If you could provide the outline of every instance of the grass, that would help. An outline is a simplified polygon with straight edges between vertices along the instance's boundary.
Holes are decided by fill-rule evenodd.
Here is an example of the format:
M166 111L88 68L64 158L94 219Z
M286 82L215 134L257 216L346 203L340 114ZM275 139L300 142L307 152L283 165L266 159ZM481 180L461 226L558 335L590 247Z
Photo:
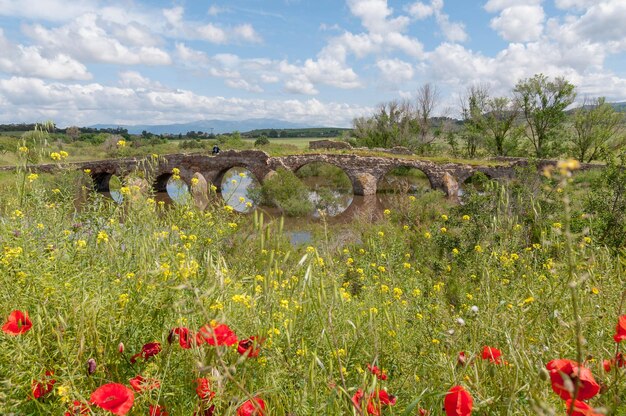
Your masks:
M554 359L582 357L597 382L606 387L588 402L614 416L626 411L626 369L614 367L605 373L601 360L613 358L620 347L613 339L618 317L624 313L624 261L617 252L598 243L591 223L579 218L576 184L565 180L539 181L539 195L515 198L504 185L496 185L461 206L444 205L434 191L420 196L400 195L378 223L357 222L349 226L350 239L337 235L322 222L313 233L318 238L308 246L291 247L280 221L268 222L258 215L239 216L212 195L209 209L200 212L192 203L167 206L153 202L153 196L132 185L124 189L126 203L118 205L84 188L88 178L81 172L64 171L51 177L14 176L10 187L0 188L0 316L4 321L13 310L27 311L34 326L16 337L0 332L0 414L63 414L75 401L89 407L96 414L110 414L89 403L92 392L108 382L126 385L136 375L159 380L159 388L137 393L129 415L147 414L150 405L163 405L171 415L189 415L213 405L219 415L233 415L251 397L263 398L268 415L359 415L351 400L360 388L366 398L383 390L397 397L394 405L382 405L381 415L416 414L420 408L439 415L447 390L461 384L473 397L475 414L504 415L565 414L564 402L552 391L545 364ZM259 340L259 357L240 356L235 345L182 347L171 329L184 327L192 331L227 324L241 341L253 336ZM215 396L209 400L197 397L195 379L206 377ZM133 363L130 358L152 342L160 342L161 352ZM56 383L40 398L33 397L33 386L43 382L47 370ZM497 363L482 357L485 345L503 352ZM367 369L375 364L387 376L384 381ZM89 359L96 361L93 373L86 370ZM459 364L459 353L464 352L467 362ZM154 165L142 174L150 178Z

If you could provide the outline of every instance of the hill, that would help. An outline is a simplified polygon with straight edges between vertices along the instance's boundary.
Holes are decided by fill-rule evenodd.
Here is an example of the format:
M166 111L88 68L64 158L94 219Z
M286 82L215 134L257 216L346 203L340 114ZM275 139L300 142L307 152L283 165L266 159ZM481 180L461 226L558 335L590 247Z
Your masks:
M119 127L127 129L129 134L140 134L144 131L154 134L183 134L192 131L218 134L236 131L242 132L263 129L289 129L310 128L312 126L275 119L249 119L240 121L218 120L202 120L188 123L155 125L122 125L100 124L94 125L89 127L101 129L106 128L115 128Z

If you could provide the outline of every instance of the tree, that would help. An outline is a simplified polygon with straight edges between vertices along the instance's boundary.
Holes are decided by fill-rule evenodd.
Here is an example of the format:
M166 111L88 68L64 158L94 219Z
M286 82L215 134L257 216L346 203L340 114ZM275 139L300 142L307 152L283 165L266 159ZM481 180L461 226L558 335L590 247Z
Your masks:
M418 145L421 150L426 146L434 141L435 137L431 132L431 119L434 110L439 100L439 93L437 88L433 84L427 83L418 88L416 98L416 118L419 129L419 141Z
M521 111L526 122L526 135L534 148L536 156L540 158L549 155L553 149L560 132L559 130L566 118L565 109L573 103L576 95L575 86L562 77L558 77L551 81L544 74L537 74L533 77L518 81L514 90L515 100Z
M604 97L589 100L585 99L581 107L576 110L574 114L574 121L573 125L574 131L573 143L576 156L580 162L589 162L598 156L599 151L609 145L613 139L618 138L622 135L624 118L623 114L616 112L614 108L610 104L606 103Z
M380 147L387 148L395 146L411 146L413 139L416 135L419 128L414 118L413 111L410 104L406 101L401 102L395 101L380 104L377 111L372 117L368 118L361 117L353 120L353 125L354 129L352 135L356 139L357 145L369 147Z
M464 124L464 129L462 136L466 144L466 153L468 157L473 158L476 153L478 145L484 136L486 129L486 118L485 116L489 94L488 87L484 85L474 85L467 88L465 95L461 99L461 107Z
M80 128L76 126L71 126L66 129L66 134L68 138L70 138L71 141L75 141L79 139L81 132Z

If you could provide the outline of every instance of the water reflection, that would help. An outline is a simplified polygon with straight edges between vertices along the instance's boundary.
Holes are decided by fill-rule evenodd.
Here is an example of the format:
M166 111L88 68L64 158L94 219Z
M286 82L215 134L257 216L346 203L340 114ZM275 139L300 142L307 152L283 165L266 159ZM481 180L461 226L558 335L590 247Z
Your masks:
M309 191L308 199L312 203L314 208L311 214L314 218L320 218L320 210L326 215L332 217L338 216L345 211L352 203L354 198L351 180L341 168L327 163L319 162L313 162L302 167L296 172L296 176L305 184Z
M224 174L221 185L221 195L227 205L232 206L236 211L244 213L250 212L255 205L248 193L261 186L258 181L248 169L237 167L233 167Z

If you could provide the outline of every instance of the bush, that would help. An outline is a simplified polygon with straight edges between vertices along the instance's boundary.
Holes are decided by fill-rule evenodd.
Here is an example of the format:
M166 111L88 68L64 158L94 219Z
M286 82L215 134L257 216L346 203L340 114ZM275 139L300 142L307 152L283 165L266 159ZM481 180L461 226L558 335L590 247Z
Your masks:
M269 139L265 136L261 136L255 140L254 145L256 147L267 145L271 144L270 143Z
M287 216L298 216L305 215L311 212L314 208L313 204L309 199L309 195L307 187L303 184L293 172L280 167L275 174L266 180L260 187L255 190L250 191L249 197L257 204L262 204L279 207Z

